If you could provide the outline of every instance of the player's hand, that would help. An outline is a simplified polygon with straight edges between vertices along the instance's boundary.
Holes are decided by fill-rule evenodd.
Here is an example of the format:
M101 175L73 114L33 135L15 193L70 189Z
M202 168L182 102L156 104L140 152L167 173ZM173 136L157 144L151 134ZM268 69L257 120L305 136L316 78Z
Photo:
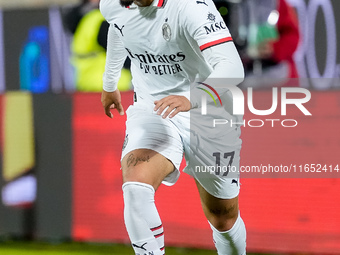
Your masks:
M173 117L180 112L185 112L190 110L191 109L191 105L190 101L184 96L180 96L172 95L164 98L160 100L155 101L154 104L155 104L154 111L157 111L157 114L160 115L163 113L162 117L165 119L167 117L171 118ZM166 109L164 113L162 112Z
M123 107L121 103L121 96L119 91L118 89L113 92L107 92L103 90L102 93L101 97L101 101L105 111L105 113L108 117L113 118L113 114L111 113L111 109L117 109L117 110L120 115L124 115L124 111Z

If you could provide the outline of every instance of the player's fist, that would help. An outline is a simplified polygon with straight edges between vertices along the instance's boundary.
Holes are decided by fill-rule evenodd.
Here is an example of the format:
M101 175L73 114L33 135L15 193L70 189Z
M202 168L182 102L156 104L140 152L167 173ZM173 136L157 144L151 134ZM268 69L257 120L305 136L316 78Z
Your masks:
M184 96L171 95L164 98L160 100L155 101L154 104L155 104L154 111L157 111L157 114L160 115L164 118L168 117L168 115L170 119L180 112L185 112L190 110L191 108L191 104L189 100ZM164 109L166 111L163 113Z
M101 97L101 101L105 111L105 113L108 117L113 118L113 114L111 113L111 109L117 109L117 110L120 115L124 115L124 111L123 107L121 103L121 96L119 91L118 89L113 92L107 92L103 90L102 93Z

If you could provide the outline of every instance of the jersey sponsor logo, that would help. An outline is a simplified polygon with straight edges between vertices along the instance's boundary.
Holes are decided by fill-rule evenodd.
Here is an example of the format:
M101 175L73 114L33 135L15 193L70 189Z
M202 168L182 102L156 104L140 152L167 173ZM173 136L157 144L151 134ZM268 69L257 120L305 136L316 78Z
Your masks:
M221 22L214 22L210 24L212 25L208 26L204 26L205 31L207 35L213 33L217 32L221 30L226 30L227 28L226 23L225 25L224 21L219 21Z
M209 12L207 16L207 19L212 22L215 22L216 18L217 17L213 14Z
M162 63L166 64L167 63L181 62L185 60L186 56L183 52L178 52L174 54L166 55L168 54L153 54L146 51L144 52L146 53L136 54L138 53L133 53L130 49L126 48L127 52L128 50L129 55L132 59L136 59L141 63L145 64Z
M168 19L167 17L165 21L165 22L162 27L163 38L167 41L170 41L171 37L171 29L169 24L167 23Z
M183 52L179 52L172 54L166 55L168 54L153 54L146 51L140 54L136 53L133 53L130 49L126 48L131 60L138 61L139 63L140 69L144 70L145 73L160 75L169 74L175 74L183 71L183 69L179 62L184 61L186 57Z
M119 27L115 22L114 27L118 29L122 36L124 36L123 33L123 31L122 31L124 27L124 24L120 29Z
M209 5L204 1L206 0L201 0L203 1L196 1L197 4L203 4L207 6Z

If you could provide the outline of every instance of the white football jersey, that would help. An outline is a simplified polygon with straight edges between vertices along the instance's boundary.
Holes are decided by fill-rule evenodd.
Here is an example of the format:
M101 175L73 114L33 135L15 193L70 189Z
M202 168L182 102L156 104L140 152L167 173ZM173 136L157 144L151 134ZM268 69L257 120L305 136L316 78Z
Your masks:
M132 81L135 91L139 96L150 95L158 99L171 94L182 95L189 95L190 85L196 78L203 79L209 76L213 68L206 62L202 54L205 49L223 43L233 41L228 29L212 0L154 0L150 7L139 7L133 4L127 9L120 5L119 0L101 0L100 9L103 15L110 24L110 31L115 49L107 49L109 56L109 51L115 51L112 57L121 61L126 54L131 60ZM108 61L104 77L104 87L115 86L117 84L108 84L111 77L105 77L110 75L110 60Z

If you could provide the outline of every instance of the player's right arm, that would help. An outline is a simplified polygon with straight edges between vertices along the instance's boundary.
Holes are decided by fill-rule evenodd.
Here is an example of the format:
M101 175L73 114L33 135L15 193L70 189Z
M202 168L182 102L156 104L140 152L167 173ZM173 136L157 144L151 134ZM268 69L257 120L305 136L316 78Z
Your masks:
M113 116L110 110L115 108L121 116L125 113L121 102L121 98L120 93L117 87L123 65L125 61L127 54L123 44L116 32L114 27L111 22L108 33L107 52L106 58L105 71L103 77L103 93L102 91L101 101L105 111L105 113L108 117L112 118ZM101 11L106 19L109 20L107 10L107 8L102 8L104 6L101 6Z

